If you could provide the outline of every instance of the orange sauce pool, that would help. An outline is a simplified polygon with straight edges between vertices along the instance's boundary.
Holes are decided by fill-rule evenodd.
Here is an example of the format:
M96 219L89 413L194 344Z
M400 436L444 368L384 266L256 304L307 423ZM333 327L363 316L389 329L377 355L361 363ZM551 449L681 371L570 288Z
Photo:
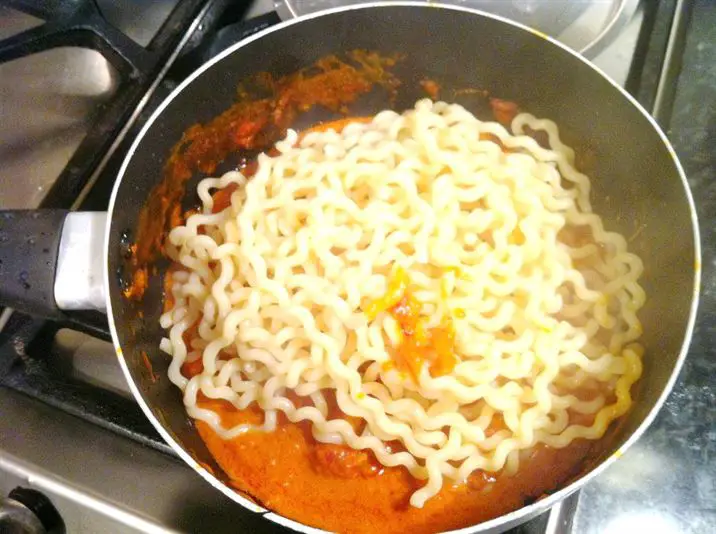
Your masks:
M473 473L465 484L452 485L447 481L441 492L427 502L422 510L408 505L410 495L423 484L401 467L385 468L377 465L372 453L353 450L347 447L317 443L312 437L308 424L293 424L283 419L274 433L251 432L228 441L221 438L203 422L196 422L199 434L218 463L230 479L234 487L250 495L266 507L284 516L308 525L331 531L354 533L436 532L460 528L486 521L517 509L559 486L576 474L594 445L581 439L561 451L539 446L522 461L518 474L511 477L478 472ZM204 400L200 405L219 413L225 427L247 422L261 423L262 416L258 409L237 410L227 402Z
M312 436L309 423L291 423L281 413L276 431L271 433L251 432L230 440L221 439L205 422L196 421L199 434L214 458L229 478L231 485L273 511L301 523L331 531L358 533L438 532L475 525L513 511L560 487L580 472L587 459L600 449L600 442L577 440L564 449L554 449L540 445L522 455L518 473L514 476L476 471L464 483L455 484L447 480L439 494L428 500L422 509L411 507L408 498L424 483L413 478L405 468L381 466L370 451L357 451L345 446L319 443ZM395 318L402 330L403 340L391 356L396 367L416 376L422 364L428 364L432 375L448 374L457 361L452 350L453 333L451 321L426 331L420 324L418 313L420 304L411 293L407 274L397 269L391 279L386 296L363 307L369 317L387 311ZM264 418L257 405L240 411L227 402L207 399L200 395L199 405L218 413L225 428L244 423L260 424ZM214 211L219 212L229 206L235 186L214 192ZM370 118L356 118L321 124L306 131L339 130L352 121L366 121ZM182 372L187 378L202 372L203 366L200 359L183 365ZM351 418L339 411L330 392L323 390L331 407L329 418ZM570 414L571 423L591 425L593 417ZM488 432L499 430L502 421L497 417ZM165 277L165 295L170 295L170 277ZM193 327L185 335L186 341L196 334ZM256 170L249 167L243 172L250 176ZM300 402L299 397L292 395L293 402ZM172 305L169 296L164 305Z

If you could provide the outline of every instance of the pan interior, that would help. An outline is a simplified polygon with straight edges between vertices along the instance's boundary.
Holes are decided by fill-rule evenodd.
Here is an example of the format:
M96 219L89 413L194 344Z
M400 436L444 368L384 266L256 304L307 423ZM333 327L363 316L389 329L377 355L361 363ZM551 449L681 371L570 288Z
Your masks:
M386 92L377 91L349 106L348 115L369 116L385 108L404 109L426 95L419 81L428 78L440 82L442 99L462 104L482 118L488 118L484 97L459 91L468 88L486 90L492 95L519 103L525 111L556 121L566 142L578 151L589 150L595 155L592 177L594 210L604 217L607 228L635 238L629 245L645 261L643 284L649 298L641 316L644 325L645 365L635 404L614 436L605 457L616 451L641 425L666 387L677 364L688 326L693 297L696 250L688 197L674 157L648 119L608 81L575 56L536 35L505 22L470 12L431 7L391 5L335 12L284 26L240 47L208 67L183 88L152 121L129 160L116 193L108 245L110 292L115 328L133 382L155 418L180 446L222 480L222 472L214 463L184 411L180 392L166 377L169 358L157 349L163 333L157 322L162 309L161 268L151 277L148 291L140 302L123 299L117 273L123 268L122 236L134 235L139 212L152 187L161 179L163 167L171 148L191 124L208 121L235 103L238 81L262 70L279 77L307 66L322 57L357 49L373 50L385 55L400 53L402 58L393 70L401 82L395 102L391 103ZM302 116L299 125L309 125L332 117L328 110L315 108ZM149 359L156 381L147 370L144 355ZM199 176L188 185L191 192Z

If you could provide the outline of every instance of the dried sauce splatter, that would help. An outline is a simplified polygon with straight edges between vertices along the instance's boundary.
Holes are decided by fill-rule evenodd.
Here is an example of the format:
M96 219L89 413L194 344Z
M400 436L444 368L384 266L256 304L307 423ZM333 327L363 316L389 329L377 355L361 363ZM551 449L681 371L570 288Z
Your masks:
M159 379L158 375L154 371L150 359L145 351L140 351L140 355L142 359L142 362L146 371L147 375L152 383L156 383Z
M496 98L490 98L490 105L496 120L504 126L509 128L510 125L515 116L519 114L520 110L517 104L513 102Z
M430 98L434 100L438 100L440 96L440 92L441 88L439 84L435 80L431 79L425 79L420 82L421 86L425 92Z

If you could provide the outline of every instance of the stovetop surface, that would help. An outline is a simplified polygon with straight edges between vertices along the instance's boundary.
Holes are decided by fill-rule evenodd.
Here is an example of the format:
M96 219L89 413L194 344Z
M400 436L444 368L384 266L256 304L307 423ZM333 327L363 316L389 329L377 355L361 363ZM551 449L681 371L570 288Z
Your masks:
M17 347L23 329L38 328L35 323L15 314L9 328L0 333L0 347L25 355L13 372L4 375L0 389L0 469L0 495L20 484L31 484L48 493L66 518L68 532L187 531L274 531L280 528L241 509L196 476L190 469L171 456L128 393L111 345L102 334L102 317L89 317L82 328L96 335L78 334L71 328L41 325L28 346ZM668 131L687 172L700 215L704 252L704 292L694 340L682 375L656 422L622 459L582 490L572 531L582 534L631 532L640 529L664 533L716 531L716 461L716 388L711 377L716 376L714 267L716 263L712 214L716 212L716 162L712 148L716 145L715 108L716 6L707 0L697 1L675 104ZM639 29L624 36L596 62L614 78L631 87L648 107L654 95L647 90L658 78L660 63L652 59L669 25L657 17L638 80L629 68ZM211 46L179 58L142 113L138 125L201 57L212 54ZM82 202L81 209L104 210L122 153L122 146ZM249 15L263 15L252 29L278 22L267 1L255 3ZM105 86L93 84L92 106L101 106L103 91L115 91L110 67ZM545 532L546 516L520 528L521 533ZM98 57L89 57L90 64L103 65ZM134 37L148 42L151 35ZM228 31L221 38L231 40Z

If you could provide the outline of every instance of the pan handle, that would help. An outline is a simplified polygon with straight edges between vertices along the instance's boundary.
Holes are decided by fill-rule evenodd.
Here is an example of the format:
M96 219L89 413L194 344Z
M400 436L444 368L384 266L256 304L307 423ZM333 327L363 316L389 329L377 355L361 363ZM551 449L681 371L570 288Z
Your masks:
M104 310L106 301L103 272L104 266L104 230L107 214L102 212L69 212L65 210L12 210L0 212L0 306L6 306L36 316L55 318L62 317L64 310Z

